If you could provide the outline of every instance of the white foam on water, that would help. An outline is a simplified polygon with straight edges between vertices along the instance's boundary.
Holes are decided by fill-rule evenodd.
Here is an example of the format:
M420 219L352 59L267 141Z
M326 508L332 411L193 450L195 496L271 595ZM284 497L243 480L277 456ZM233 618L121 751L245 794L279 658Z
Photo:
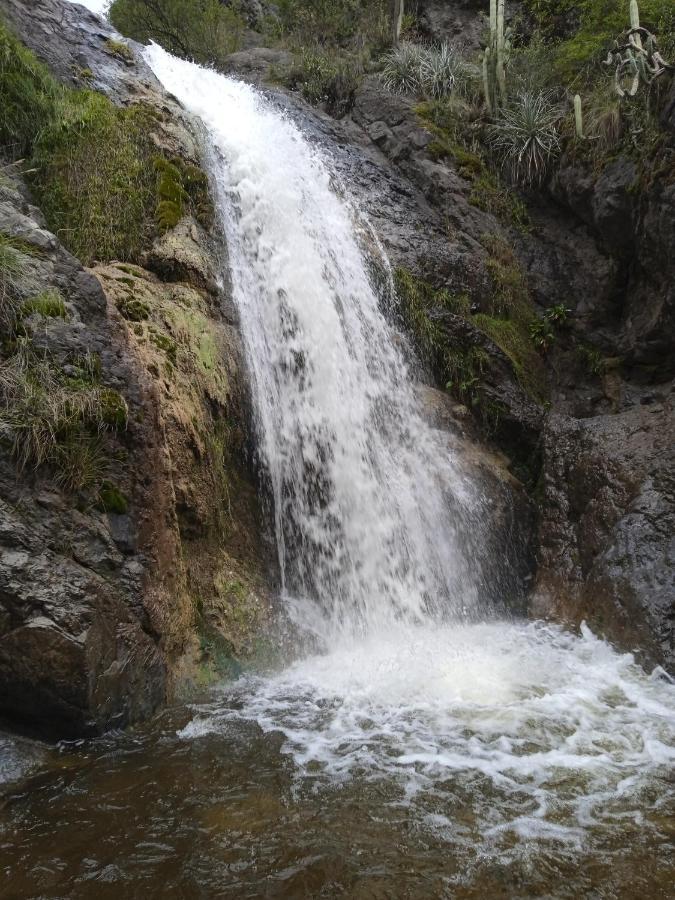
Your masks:
M675 685L668 678L647 676L629 654L619 654L584 627L581 637L542 623L519 624L493 623L439 628L402 627L299 661L272 678L248 677L226 690L220 700L201 709L180 735L187 740L227 731L240 720L255 721L264 732L284 735L283 752L293 757L298 780L331 784L389 779L400 785L406 801L423 815L431 797L441 802L459 786L470 786L478 805L496 789L501 821L481 825L486 839L507 831L532 840L558 840L578 844L586 829L628 818L639 822L648 809L658 809L668 803L667 779L675 761ZM427 814L427 824L443 832L442 817ZM661 788L648 797L655 784Z

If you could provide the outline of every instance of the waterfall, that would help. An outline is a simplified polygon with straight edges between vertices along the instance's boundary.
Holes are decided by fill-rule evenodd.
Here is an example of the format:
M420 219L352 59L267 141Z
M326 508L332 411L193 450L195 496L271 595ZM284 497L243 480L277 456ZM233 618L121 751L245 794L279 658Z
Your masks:
M311 145L291 119L248 85L172 57L156 45L149 48L146 55L160 82L205 124L210 175L228 248L234 299L239 312L253 394L257 440L263 470L271 491L283 592L295 616L330 642L338 634L366 633L393 621L421 622L468 612L477 605L479 576L471 572L460 536L476 529L476 495L448 453L446 441L422 419L399 335L385 312L393 297L388 265L362 214L343 192L327 154ZM379 255L379 266L372 265L372 254Z

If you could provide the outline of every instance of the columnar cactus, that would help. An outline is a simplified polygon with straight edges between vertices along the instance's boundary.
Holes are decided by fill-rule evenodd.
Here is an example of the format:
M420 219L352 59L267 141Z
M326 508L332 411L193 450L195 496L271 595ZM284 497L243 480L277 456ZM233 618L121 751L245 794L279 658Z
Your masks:
M614 45L608 54L606 64L615 66L615 82L616 90L620 97L635 96L641 84L648 86L667 70L674 68L664 60L659 51L656 37L646 29L640 26L639 9L637 0L630 0L630 15L631 27Z
M393 42L395 46L398 46L400 40L405 8L405 0L393 0Z
M505 0L490 0L490 37L483 58L483 74L486 103L490 112L494 112L504 101L506 97L506 67L510 46L510 42L504 26L505 18Z
M582 100L580 95L576 94L574 98L574 107L576 131L577 136L580 140L584 138L583 112L582 105Z

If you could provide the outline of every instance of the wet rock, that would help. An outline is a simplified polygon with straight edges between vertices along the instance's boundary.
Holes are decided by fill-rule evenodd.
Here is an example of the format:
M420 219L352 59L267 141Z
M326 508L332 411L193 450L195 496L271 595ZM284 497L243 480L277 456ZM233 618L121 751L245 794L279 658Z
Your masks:
M212 254L209 247L209 239L205 233L191 217L185 217L172 229L156 240L143 261L146 268L160 276L165 281L185 282L195 287L206 290L213 294L217 294L219 289L213 266Z
M103 430L100 439L104 473L95 488L72 493L60 489L48 467L18 473L4 445L0 450L0 714L56 736L88 734L143 719L177 692L194 667L196 608L224 602L213 582L225 558L243 572L254 569L259 587L255 602L259 619L269 613L267 558L260 546L257 498L243 450L249 413L241 347L225 279L216 280L224 254L219 242L188 217L152 244L146 262L154 271L132 264L101 265L87 271L48 230L23 181L9 171L0 186L0 229L37 248L21 286L27 296L58 288L66 303L67 317L25 321L33 347L66 377L82 379L82 359L95 361L95 378L103 389L117 392L129 413L123 426ZM199 131L144 66L135 47L132 59L106 44L112 30L81 8L61 0L36 5L26 0L0 0L0 10L29 46L68 84L78 83L77 69L85 65L93 69L96 86L117 102L144 102L158 111L153 137L159 148L187 163L198 163ZM232 595L223 622L245 617L247 597ZM199 510L200 530L189 531L180 497Z
M586 620L593 628L625 650L637 650L638 656L649 664L660 664L673 673L675 669L675 427L671 400L638 406L619 414L580 420L553 416L545 431L543 488L540 534L540 569L532 612L576 623Z
M527 609L527 598L536 568L535 555L536 535L536 508L521 482L510 471L511 464L508 458L483 444L466 408L456 402L447 394L419 384L416 389L424 416L428 422L446 434L448 452L470 484L480 487L474 514L476 518L473 538L481 541L482 546L468 544L467 551L476 564L482 566L481 591L482 611L488 614L503 611L524 615ZM483 526L487 520L491 524L487 530ZM465 535L471 542L471 535Z

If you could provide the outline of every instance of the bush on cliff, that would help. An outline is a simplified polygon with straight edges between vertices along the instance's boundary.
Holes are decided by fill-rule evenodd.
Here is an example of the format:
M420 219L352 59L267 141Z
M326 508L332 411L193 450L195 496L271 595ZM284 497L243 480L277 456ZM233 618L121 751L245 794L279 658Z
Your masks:
M142 43L155 41L174 54L203 64L217 66L223 63L226 57L239 48L245 24L236 3L225 5L218 0L114 0L109 13L112 24L123 34Z
M88 91L65 93L55 107L53 119L41 132L35 146L32 165L35 170L33 184L50 227L67 247L86 265L96 259L134 260L141 252L154 216L155 176L152 163L153 147L148 135L149 115L142 107L117 109L104 96Z

